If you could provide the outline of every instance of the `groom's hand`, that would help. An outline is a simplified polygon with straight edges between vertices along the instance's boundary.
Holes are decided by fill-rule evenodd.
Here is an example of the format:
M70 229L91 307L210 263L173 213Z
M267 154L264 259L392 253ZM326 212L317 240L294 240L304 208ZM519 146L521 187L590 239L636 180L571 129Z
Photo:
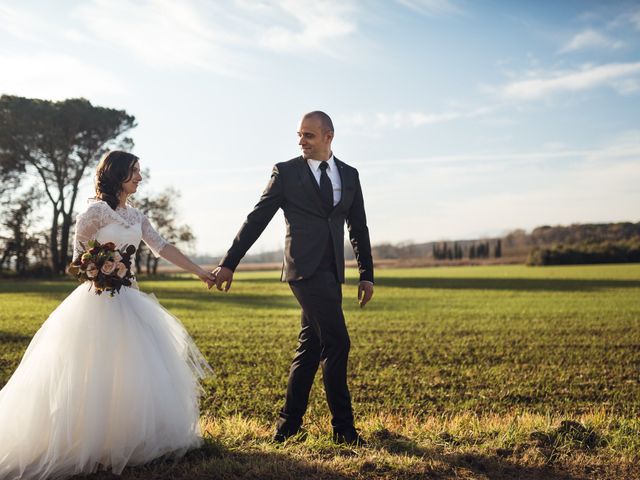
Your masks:
M374 287L372 282L366 281L360 281L358 288L358 300L361 308L363 308L371 299L373 295L374 291Z
M223 291L227 292L230 288L233 280L233 271L227 267L219 266L212 272L215 282L216 287L219 291ZM223 289L223 284L225 285Z

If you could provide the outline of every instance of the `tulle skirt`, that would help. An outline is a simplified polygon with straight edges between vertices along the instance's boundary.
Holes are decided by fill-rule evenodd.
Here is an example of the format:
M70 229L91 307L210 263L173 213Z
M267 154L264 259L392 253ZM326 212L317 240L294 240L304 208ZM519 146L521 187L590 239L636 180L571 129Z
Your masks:
M84 284L73 291L53 312L33 338L20 364L0 393L0 479L32 479L61 478L105 468L119 475L126 465L138 465L167 454L178 456L200 444L199 409L200 380L211 372L209 366L180 322L160 305L155 298L136 289L124 287L113 298L107 294L97 295Z

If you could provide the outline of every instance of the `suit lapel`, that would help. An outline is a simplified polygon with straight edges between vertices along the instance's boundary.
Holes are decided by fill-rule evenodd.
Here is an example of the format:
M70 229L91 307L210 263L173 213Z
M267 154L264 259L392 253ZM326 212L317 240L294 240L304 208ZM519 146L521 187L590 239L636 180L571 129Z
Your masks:
M306 161L303 157L299 157L300 160L298 164L298 172L302 185L303 189L318 208L320 212L325 213L321 198L318 184Z

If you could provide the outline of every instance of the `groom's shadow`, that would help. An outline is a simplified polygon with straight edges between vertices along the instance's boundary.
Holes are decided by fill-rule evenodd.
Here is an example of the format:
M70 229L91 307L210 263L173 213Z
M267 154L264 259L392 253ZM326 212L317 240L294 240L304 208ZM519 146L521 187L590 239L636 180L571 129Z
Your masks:
M349 448L328 451L319 456L353 456L364 455L368 457L355 470L339 471L312 461L318 455L310 455L308 461L298 452L293 453L286 447L268 451L258 446L254 449L228 449L215 439L207 438L202 448L189 452L181 460L160 459L144 466L127 468L120 476L105 472L74 479L115 480L152 479L156 480L253 479L275 480L288 479L306 479L310 480L378 478L415 479L430 478L458 478L461 471L473 478L548 480L575 480L588 478L589 476L575 475L554 466L526 466L504 453L450 452L444 445L429 449L421 447L411 438L384 429L374 433L366 450L355 451ZM383 450L398 456L419 458L427 461L428 467L402 466L390 467L374 453ZM443 438L443 442L453 442L452 438ZM367 455L368 451L372 451L374 455Z
M475 452L453 452L446 447L457 447L465 443L464 439L457 439L449 434L441 434L439 448L426 448L419 446L415 440L384 428L373 433L371 440L371 447L396 455L429 459L434 466L432 473L434 478L459 478L459 471L469 471L481 478L501 479L560 480L578 480L586 477L572 475L565 471L549 466L532 466L524 465L508 457L514 452L500 449L494 454ZM365 462L360 470L375 472L380 468L370 462ZM407 478L413 478L410 472L404 472Z

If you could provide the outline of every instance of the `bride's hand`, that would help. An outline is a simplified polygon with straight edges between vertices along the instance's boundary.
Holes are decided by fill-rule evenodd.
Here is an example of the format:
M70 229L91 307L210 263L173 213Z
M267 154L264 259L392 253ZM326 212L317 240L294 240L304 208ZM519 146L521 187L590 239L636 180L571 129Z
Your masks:
M198 272L197 276L206 284L208 289L211 289L212 286L215 285L215 278L212 273L203 270L199 272Z

